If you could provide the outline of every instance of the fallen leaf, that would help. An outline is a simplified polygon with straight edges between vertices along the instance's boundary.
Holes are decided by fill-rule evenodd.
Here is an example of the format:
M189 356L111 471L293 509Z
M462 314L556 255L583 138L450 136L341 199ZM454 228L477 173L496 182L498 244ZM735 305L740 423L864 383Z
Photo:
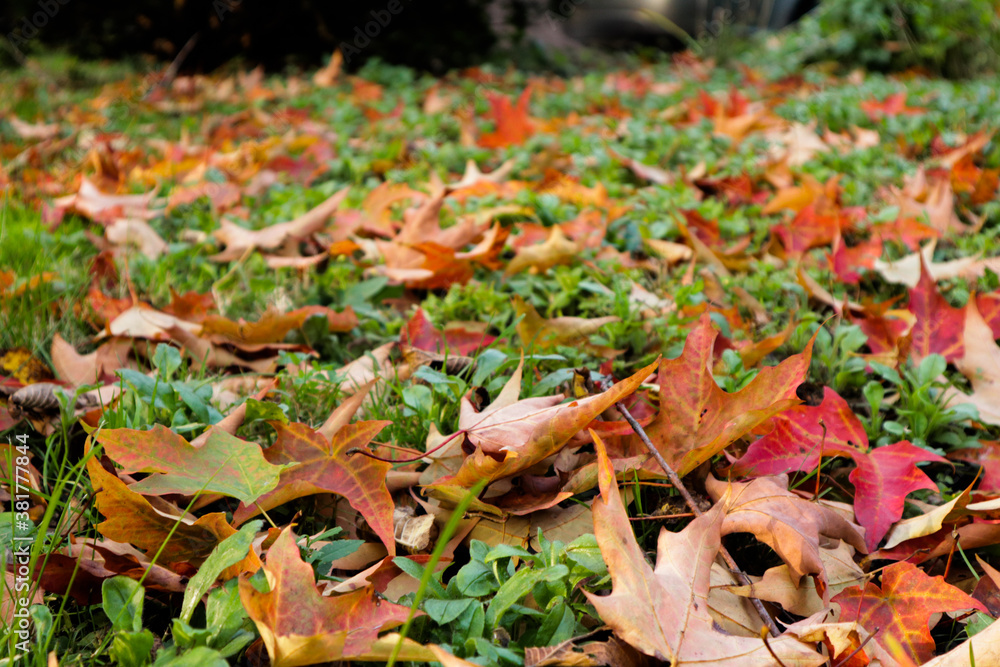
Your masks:
M270 589L266 594L258 592L244 574L239 581L240 598L266 645L273 667L293 667L350 658L365 654L371 649L380 631L404 623L410 608L378 599L373 588L363 588L339 596L323 597L317 589L312 567L302 560L291 529L286 527L268 551L264 569Z
M157 509L141 495L130 489L118 477L103 468L98 458L92 457L87 463L92 485L95 490L97 508L106 519L95 526L99 533L114 541L133 544L144 551L149 558L155 556L161 565L187 561L196 562L206 557L218 543L236 532L227 522L224 513L218 512L195 519L170 506L158 505L164 509Z
M630 396L658 365L657 361L601 393L564 404L562 395L518 400L523 363L507 383L498 398L484 410L477 410L467 396L463 398L460 410L459 427L474 448L455 475L438 481L436 485L449 484L469 488L481 479L496 480L518 474L557 452L598 415L618 401Z
M182 437L162 425L157 425L147 431L128 429L102 429L95 437L111 458L121 465L126 473L154 473L131 485L131 491L150 495L218 493L250 503L276 487L282 467L268 463L260 446L220 431L213 432L202 447L194 447Z
M775 367L763 368L749 384L738 392L730 394L722 390L714 380L712 357L718 332L712 326L710 316L702 316L696 328L690 332L680 357L662 362L658 377L660 389L659 408L656 416L645 430L658 450L682 477L771 417L799 403L795 388L805 379L811 357L812 341L803 352L787 359Z
M748 483L722 482L710 475L706 480L706 489L712 499L724 505L724 516L721 530L723 535L741 532L751 533L774 550L789 567L796 581L807 575L815 575L825 589L828 583L826 573L819 549L821 537L830 540L843 540L859 551L866 552L865 542L859 529L828 508L806 500L787 490L788 480L786 475L756 479Z
M495 131L481 135L478 141L479 145L486 148L501 148L523 144L535 131L534 125L529 116L528 107L532 93L532 89L530 85L523 90L514 106L507 97L491 91L487 92L487 96L491 109L492 119L495 123Z
M596 353L612 352L606 348L590 345L587 339L606 325L617 321L621 318L613 316L589 319L576 317L560 317L549 319L543 318L532 305L524 301L522 297L515 295L512 300L516 314L522 318L517 327L518 334L525 346L534 344L542 348L560 345L575 346L590 350Z
M149 259L156 260L167 251L167 244L159 235L145 220L137 219L119 218L106 227L105 234L108 241L117 246L133 247Z
M760 638L731 636L718 631L707 609L711 566L720 551L722 527L725 516L721 503L693 521L678 534L661 529L658 542L656 567L651 569L635 538L615 481L615 473L599 438L595 438L598 455L600 498L593 503L594 532L613 582L611 595L585 594L604 622L621 638L645 654L670 662L672 666L703 664L741 666L772 666L778 664L770 650L785 667L819 665L826 661L813 648L785 635L769 640L770 652Z
M235 321L216 315L209 315L204 317L199 335L218 343L227 343L253 345L269 343L277 343L283 341L288 332L294 329L301 329L307 319L317 316L324 316L328 322L328 332L348 332L358 325L358 319L351 307L347 305L341 313L323 306L305 306L286 313L279 313L272 309L267 310L257 322Z
M329 437L303 424L272 422L277 434L276 443L263 452L268 462L283 468L275 489L253 502L243 503L234 513L233 522L238 526L258 514L299 498L320 493L334 493L344 497L365 519L374 532L379 535L391 555L395 553L392 519L393 501L385 485L385 477L392 465L357 454L349 455L347 450L365 447L390 421L363 421L353 424L344 424ZM368 392L362 391L351 397L341 405L335 414L355 413Z
M350 191L346 188L339 191L312 209L293 220L272 225L259 230L250 230L239 226L225 218L220 221L220 228L212 234L226 248L210 258L214 261L221 262L233 261L256 248L271 250L278 248L288 242L302 239L320 230L328 219L332 216Z
M945 582L943 577L930 577L909 562L898 562L889 566L882 571L881 587L869 581L864 588L853 587L839 593L832 601L840 605L842 622L857 622L876 637L874 641L903 664L921 665L934 657L934 643L928 625L934 613L975 609L986 612L986 608L978 601Z
M953 307L939 292L935 281L927 269L923 266L920 279L915 287L910 290L910 300L908 308L915 318L912 334L911 358L918 361L931 354L939 354L949 361L954 361L963 357L963 332L966 318L961 309Z
M855 512L858 523L866 529L865 538L869 552L874 551L891 526L902 517L905 496L917 490L924 489L937 490L937 485L915 464L925 461L947 462L944 458L913 445L906 440L895 444L874 448L865 457L857 457L858 466L850 473L849 479L855 487Z
M509 276L519 273L527 269L533 274L542 273L557 265L570 263L576 258L580 251L580 247L575 243L567 238L559 226L553 226L551 230L549 237L544 243L521 248L509 263L504 275Z
M951 404L962 403L970 403L978 409L980 420L992 424L1000 424L1000 350L995 341L993 332L983 319L975 299L970 299L965 308L964 321L964 350L955 360L955 364L959 371L969 379L973 390L971 396L954 389L946 392L946 396Z

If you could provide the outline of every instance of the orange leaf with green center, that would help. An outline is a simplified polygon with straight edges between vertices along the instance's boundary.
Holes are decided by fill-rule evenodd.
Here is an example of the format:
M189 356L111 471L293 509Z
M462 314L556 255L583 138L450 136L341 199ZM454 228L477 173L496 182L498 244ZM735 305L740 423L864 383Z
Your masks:
M777 663L771 652L787 667L817 666L825 661L813 648L786 635L769 639L770 650L760 638L729 635L719 630L709 611L708 597L712 565L720 550L725 504L721 503L692 522L679 533L672 533L663 528L658 538L656 569L650 567L635 537L615 481L615 473L600 438L595 436L598 459L598 478L601 494L593 503L594 532L613 584L612 593L606 597L584 592L603 621L622 639L644 653L670 662L673 667L696 664L735 667L771 667Z
M304 424L271 422L278 435L275 443L263 453L270 463L285 465L275 489L250 505L241 504L234 514L234 525L239 525L260 513L302 497L322 493L333 493L343 496L366 520L383 541L391 556L395 551L392 518L394 504L385 483L386 474L392 465L360 455L347 455L348 450L365 447L390 421L365 421L352 424L347 423L367 394L367 388L353 396L338 407L323 428L315 430Z
M286 527L268 551L264 569L270 589L269 593L260 593L244 575L239 580L240 597L244 607L258 628L274 667L292 667L335 661L365 654L377 638L379 631L404 623L409 613L409 608L377 598L372 586L334 597L323 597L316 588L313 568L302 560L292 532Z
M935 645L928 626L931 614L975 609L987 613L983 604L948 583L940 576L930 577L909 562L897 562L882 571L881 587L869 581L864 588L854 586L843 591L831 600L841 607L840 622L856 622L875 635L875 641L903 665L924 663L934 657Z
M491 92L486 93L491 107L491 115L497 126L493 132L482 135L479 139L479 145L488 148L500 148L523 144L526 139L534 133L534 125L529 117L528 106L532 91L530 86L525 88L514 106L507 97Z
M495 480L516 475L558 452L566 443L606 409L635 392L638 387L656 368L658 360L600 394L564 403L562 395L518 400L523 363L508 382L497 399L485 409L478 412L466 396L462 401L459 426L475 449L465 460L455 475L439 480L437 484L470 488L481 479Z
M697 326L688 336L683 353L679 358L662 362L659 373L660 397L659 412L646 430L656 447L678 473L683 476L768 419L800 402L795 390L804 380L810 364L812 340L803 352L788 358L776 367L763 368L751 382L739 392L728 394L718 386L713 375L713 350L718 332L712 327L710 317L705 313Z
M921 271L919 283L910 291L909 311L915 316L915 323L912 330L911 358L918 361L931 354L940 354L950 361L963 357L963 336L965 325L965 314L963 309L952 307L940 293L921 256Z
M157 563L164 564L186 561L198 561L208 556L217 544L236 532L227 522L224 513L218 512L195 519L191 516L181 517L181 512L165 504L156 508L143 496L129 489L124 482L103 467L97 458L92 457L86 464L96 496L97 509L107 518L95 527L104 536L114 541L131 544L143 550L151 558L158 554Z
M275 488L281 468L268 462L259 445L243 440L217 429L213 429L204 445L199 447L193 445L166 427L159 425L148 431L125 429L101 430L96 437L110 457L122 466L126 473L156 473L130 486L133 491L148 495L219 493L249 503Z

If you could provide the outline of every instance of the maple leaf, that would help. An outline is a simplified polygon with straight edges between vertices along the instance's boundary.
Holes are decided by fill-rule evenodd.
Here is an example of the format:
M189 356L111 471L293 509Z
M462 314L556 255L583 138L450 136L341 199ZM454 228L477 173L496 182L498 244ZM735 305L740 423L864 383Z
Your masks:
M798 405L785 411L770 420L771 429L766 435L752 443L745 454L733 465L732 472L736 475L772 475L795 471L804 471L816 468L821 456L853 456L867 451L869 443L865 428L845 400L831 388L825 386L823 400L819 406Z
M712 356L718 332L713 328L709 315L704 313L695 329L690 332L680 357L662 362L659 372L660 398L659 411L646 431L658 450L682 477L686 474L771 417L799 403L795 388L805 379L811 358L812 340L804 351L785 360L776 367L763 368L749 384L738 392L730 394L723 391L714 380Z
M533 274L542 273L557 265L570 263L580 253L580 247L574 242L567 238L559 226L553 226L551 230L549 237L544 243L521 248L509 264L505 272L505 276L511 276L527 269Z
M969 379L973 390L972 395L966 395L956 389L946 390L946 396L952 403L965 402L970 403L978 409L980 419L990 424L1000 424L1000 348L996 344L993 332L980 313L977 300L970 297L965 309L963 328L964 332L964 349L955 362L959 371Z
M820 536L845 541L859 551L866 551L864 540L858 528L830 509L804 499L787 490L788 478L784 475L756 479L749 483L722 482L710 475L706 480L706 489L712 499L724 505L724 517L721 530L723 535L739 532L753 533L761 542L769 545L788 565L796 579L808 574L816 575L826 588L826 571L819 553Z
M584 592L602 619L621 638L645 654L669 661L673 667L692 664L730 665L734 667L771 666L781 663L787 667L823 664L824 659L810 647L789 636L773 637L769 642L774 658L761 639L728 635L719 631L709 613L708 598L712 565L720 550L725 511L721 503L693 521L678 534L662 528L658 539L656 567L651 569L635 538L617 487L614 469L599 438L594 438L598 454L598 478L601 497L593 503L594 532L613 582L612 594L605 596Z
M97 509L105 516L105 520L96 526L99 533L112 540L133 544L144 551L150 558L158 554L156 561L165 564L187 561L197 561L206 557L218 543L236 532L227 522L223 512L212 513L196 520L169 504L158 502L156 507L141 495L130 489L115 475L105 469L97 458L93 457L86 464L96 496Z
M867 100L860 102L860 106L874 123L882 116L911 115L918 115L927 111L922 107L910 107L906 105L907 92L899 92L888 95L883 101Z
M864 212L858 209L818 211L815 204L809 204L802 209L788 225L782 225L772 228L773 233L780 238L786 251L790 256L797 257L809 249L829 245L844 232L851 230Z
M313 568L302 560L291 529L285 528L268 551L264 568L271 591L261 594L244 575L239 580L240 600L260 632L273 667L293 667L349 658L365 654L377 638L379 631L404 623L410 608L379 599L371 586L333 597L323 597L317 589Z
M840 279L847 284L858 284L862 278L858 270L862 268L870 270L876 267L883 252L883 240L877 236L851 247L846 246L842 237L838 235L833 241L833 250L829 257L831 267Z
M885 262L881 261L874 261L874 269L889 282L904 285L912 289L916 287L921 279L922 271L926 270L930 277L935 282L957 277L968 277L969 273L976 270L977 257L965 257L950 261L937 263L933 261L933 254L936 244L936 240L932 240L918 252L907 255L897 260Z
M350 306L339 312L323 306L305 306L286 313L278 313L272 309L268 309L257 322L247 322L241 319L237 322L215 315L207 315L203 320L200 335L216 342L233 343L248 345L282 342L289 331L301 328L307 319L314 316L324 316L328 321L328 331L333 332L346 332L358 325L358 318Z
M979 448L963 448L950 451L947 455L949 459L958 460L979 465L981 469L981 476L977 489L982 492L995 493L1000 492L1000 442L979 440Z
M882 571L881 587L869 581L863 589L857 586L846 589L831 600L841 606L841 622L857 622L875 635L875 641L893 657L903 664L915 665L925 663L933 657L935 644L928 626L931 614L973 609L988 612L984 605L948 583L941 576L929 577L911 563L899 562L889 566Z
M515 312L521 319L517 325L517 333L525 345L534 344L541 348L546 348L562 345L574 346L588 350L599 356L614 356L618 352L609 348L590 344L587 340L589 336L597 332L607 324L620 321L617 316L607 316L598 318L560 317L549 319L543 318L532 305L516 294L512 299Z
M557 452L573 437L602 412L629 395L655 370L658 360L600 394L562 404L563 395L518 400L523 361L493 403L481 411L477 410L467 396L462 399L459 426L475 449L454 475L438 481L437 485L455 485L469 488L481 479L495 480L516 475Z
M849 479L856 489L855 504L855 514L859 524L866 528L866 542L869 551L873 551L892 525L902 517L905 496L914 491L922 489L937 490L937 485L915 465L924 461L947 462L944 458L915 446L908 441L902 441L894 444L875 448L863 457L856 457L858 465L849 475Z
M486 148L500 148L523 144L526 139L534 133L534 125L529 116L528 107L533 89L529 86L524 89L514 106L507 97L491 91L487 93L487 98L491 107L491 114L496 126L494 131L480 136L478 144Z
M962 309L951 306L938 290L936 283L926 267L922 264L920 280L910 293L909 311L916 317L912 332L911 358L918 361L931 354L939 354L949 361L953 361L963 356L963 333L965 324Z
M392 521L393 501L385 485L386 473L392 468L391 464L358 455L348 456L347 450L365 447L390 421L364 421L353 424L343 424L330 437L304 424L271 422L277 433L277 440L263 453L269 462L285 466L274 490L251 503L241 504L234 513L233 521L237 526L256 515L301 497L322 493L335 493L344 497L365 519L374 532L383 540L391 556L395 550ZM356 412L367 394L366 390L357 393L338 407L331 418L346 419Z
M889 186L882 191L882 196L888 203L899 207L901 217L927 221L930 226L942 234L954 233L963 234L975 231L975 226L964 223L955 212L955 195L950 179L937 175L929 176L922 166L914 176L904 179L904 187Z
M328 219L337 209L346 197L350 189L345 188L339 191L312 209L292 220L272 225L259 230L249 230L239 226L225 218L221 220L219 229L214 232L215 238L225 246L225 250L211 257L212 261L223 262L235 260L256 248L271 250L277 249L288 241L300 240L320 230Z
M460 355L468 355L493 343L497 339L479 329L479 323L451 323L442 331L436 330L428 319L423 309L419 307L400 333L400 344L436 353L449 352Z
M131 218L148 220L158 216L162 212L149 208L156 194L156 191L139 195L114 195L105 193L84 176L81 180L78 192L58 199L53 202L54 214L50 214L47 222L58 222L66 212L75 213L101 224L108 225L121 218Z
M154 473L130 486L133 491L149 495L219 493L250 503L276 487L282 466L269 463L259 445L238 438L222 431L213 430L202 447L196 447L163 425L157 425L149 431L126 429L101 430L96 437L110 457L122 466L125 473L141 472Z
M829 388L825 388L823 402L818 406L797 406L772 419L773 430L753 443L733 467L734 474L768 475L796 471L808 471L817 468L821 456L840 456L852 458L857 465L849 477L856 489L854 506L857 522L866 529L865 540L868 552L874 550L892 524L901 519L905 495L920 489L937 489L936 485L915 464L926 461L944 462L943 458L904 441L891 445L870 449L865 429L843 398Z

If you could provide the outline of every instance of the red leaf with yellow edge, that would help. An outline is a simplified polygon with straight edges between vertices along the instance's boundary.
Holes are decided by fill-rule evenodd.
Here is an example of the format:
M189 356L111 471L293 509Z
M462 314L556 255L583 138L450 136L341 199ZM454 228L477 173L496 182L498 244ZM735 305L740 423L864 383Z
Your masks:
M103 467L98 459L92 457L87 465L93 487L95 491L97 508L107 519L95 527L100 533L111 540L132 544L141 549L151 558L158 554L157 562L164 564L186 561L197 561L206 557L218 543L236 532L226 521L225 514L220 512L207 515L195 520L189 516L181 518L182 512L164 503L157 509L143 496L129 489L124 482Z
M911 357L918 361L931 354L940 354L950 362L963 356L963 336L965 324L965 315L963 309L951 306L938 290L935 282L921 259L921 275L917 286L910 290L909 310L916 318L912 331Z
M902 517L905 495L920 489L937 489L936 484L915 465L924 461L947 462L947 459L917 447L905 440L891 445L875 448L865 456L855 457L858 465L850 474L849 479L855 487L855 513L858 523L866 529L866 543L870 552L874 550L893 524Z
M647 429L647 433L659 451L679 474L683 476L768 419L800 402L796 395L796 389L804 380L811 360L812 340L802 353L790 357L775 367L763 368L751 383L738 392L730 394L722 390L715 381L713 374L713 351L718 332L712 327L710 317L705 313L697 326L688 336L683 353L679 358L662 362L659 373L660 397L659 412Z
M526 139L534 133L534 125L530 119L528 110L532 89L528 85L518 98L516 105L512 105L510 100L505 96L491 92L486 93L491 107L491 116L497 126L493 132L482 135L479 139L479 145L488 148L500 148L523 144Z
M598 478L601 496L593 502L594 533L613 582L612 594L605 596L585 593L603 621L622 639L644 653L669 662L674 666L704 664L737 667L773 666L776 662L771 652L787 667L820 665L825 660L811 647L789 636L769 639L770 651L761 639L729 635L718 630L709 612L710 571L720 549L724 506L720 504L692 522L681 532L674 534L662 528L659 536L655 569L651 568L636 540L616 484L614 469L599 438L595 436L598 459Z
M317 591L313 569L302 560L292 532L286 527L268 551L264 568L270 588L268 593L259 593L244 575L239 581L240 597L244 607L258 628L274 667L293 667L334 661L364 654L375 641L380 631L404 623L410 608L378 599L372 586L334 597L324 597Z
M475 449L465 460L455 475L442 479L438 483L469 488L483 478L494 480L519 474L557 452L575 435L606 409L635 392L639 385L657 368L658 360L600 394L562 404L563 395L518 400L523 362L494 402L482 411L477 411L467 396L462 401L459 426Z
M751 444L746 453L733 466L733 474L757 476L778 474L787 472L812 470L818 465L820 456L845 456L854 457L867 451L869 442L865 429L845 400L831 388L825 386L823 402L818 406L799 405L772 418L773 428L768 434Z
M973 609L988 612L983 604L946 582L942 576L930 577L909 562L899 562L888 566L882 573L881 587L869 581L863 589L857 586L846 589L831 600L841 607L840 622L858 622L876 636L874 640L901 664L922 664L934 657L935 645L928 626L931 614Z
M322 493L335 493L344 497L363 517L384 542L391 556L395 551L392 518L394 504L385 483L386 474L391 468L391 464L360 455L347 455L348 450L365 447L390 421L365 421L352 424L346 423L358 408L368 392L364 390L351 397L335 410L330 419L342 422L329 439L321 430L315 430L304 424L271 422L277 433L276 442L263 453L270 463L285 465L275 489L250 505L241 504L234 514L234 525L239 525L260 513L302 497Z

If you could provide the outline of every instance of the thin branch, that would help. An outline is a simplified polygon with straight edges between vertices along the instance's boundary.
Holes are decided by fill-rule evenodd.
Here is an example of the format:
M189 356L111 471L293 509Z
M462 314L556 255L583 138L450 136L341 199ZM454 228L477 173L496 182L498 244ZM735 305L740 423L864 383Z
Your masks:
M839 667L847 663L857 654L862 651L868 642L872 640L881 628L876 627L872 633L853 651L847 656L836 663L833 667Z
M780 667L787 667L774 651L768 640L769 631L767 626L761 627L760 636L765 645L766 648L771 655L773 659L777 662Z

